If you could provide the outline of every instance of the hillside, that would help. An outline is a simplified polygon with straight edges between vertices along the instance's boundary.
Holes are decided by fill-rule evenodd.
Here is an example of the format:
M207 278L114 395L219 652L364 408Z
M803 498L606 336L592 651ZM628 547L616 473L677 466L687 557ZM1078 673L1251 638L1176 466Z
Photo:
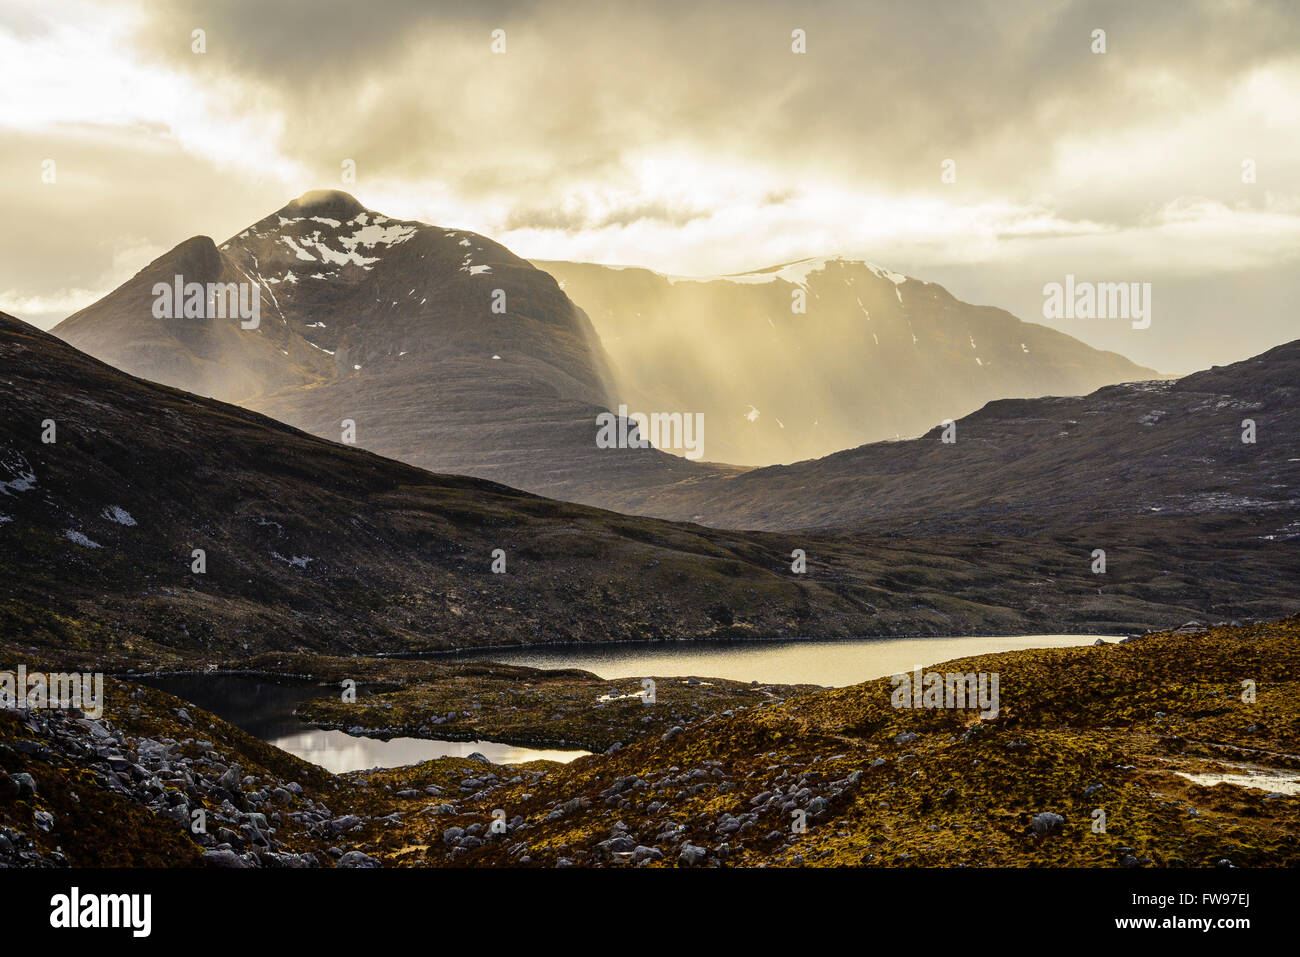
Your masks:
M432 474L349 446L316 438L255 413L130 377L11 317L0 319L0 628L12 641L75 661L87 653L127 662L201 661L242 651L306 649L344 654L539 642L671 638L1128 631L1198 617L1269 617L1295 611L1300 555L1287 541L1265 539L1250 517L1148 516L1137 522L1087 523L1035 538L733 532L621 515L544 499L477 479ZM1111 568L1103 580L1091 574L1089 553L1099 543L1111 550ZM790 569L794 549L806 551L807 572ZM506 573L491 572L495 549L505 552ZM206 573L193 572L194 549L205 552ZM41 441L50 420L57 430L53 444Z
M1048 535L1089 522L1136 522L1147 518L1200 516L1249 528L1277 549L1300 534L1300 343L1299 339L1251 359L1174 380L1114 385L1086 396L996 401L957 421L949 444L940 425L912 441L875 443L814 460L657 489L627 504L637 512L728 527L780 529L827 527L918 535ZM1243 421L1254 421L1254 442L1243 442Z
M479 479L437 475L345 445L318 439L259 414L130 377L13 318L0 314L0 353L5 371L0 387L0 559L3 563L0 610L7 633L72 654L88 648L131 655L229 652L242 647L388 651L510 642L693 636L732 631L851 630L860 613L857 600L781 572L788 542L626 517L539 498ZM193 549L205 551L206 573L192 572ZM506 573L491 572L496 548L505 552ZM41 442L46 420L56 423L56 442Z

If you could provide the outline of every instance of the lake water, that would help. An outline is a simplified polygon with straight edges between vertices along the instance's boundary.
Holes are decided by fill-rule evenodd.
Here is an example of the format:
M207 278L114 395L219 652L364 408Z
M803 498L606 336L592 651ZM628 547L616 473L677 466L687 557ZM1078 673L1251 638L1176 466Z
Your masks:
M1238 773L1190 773L1179 771L1175 773L1198 785L1210 787L1223 783L1275 793L1289 795L1300 795L1300 773L1276 769L1250 768L1239 766L1243 769Z
M843 686L975 654L1035 648L1050 648L1092 644L1098 636L1056 635L1051 636L820 640L723 643L628 643L600 646L463 653L451 660L490 660L542 668L579 668L610 680L646 676L693 676L773 683ZM459 742L403 737L386 741L316 728L296 718L293 710L306 700L332 693L332 689L301 681L277 681L240 675L190 674L138 679L208 710L262 740L335 773L374 768L404 766L443 756L466 756L477 751L498 765L541 759L568 762L589 752L519 747L488 741Z
M744 642L646 642L461 653L456 659L490 660L540 668L579 668L609 680L647 676L678 677L715 677L764 683L809 684L838 687L854 684L961 657L1005 651L1090 645L1097 641L1098 635L1040 635L1015 637L902 638Z
M350 735L342 731L316 728L297 718L293 712L298 705L310 699L333 693L334 689L303 681L277 681L240 675L188 674L144 678L140 681L194 703L264 741L334 773L411 765L439 757L466 757L477 751L494 763L503 764L543 759L566 762L589 753L581 750L559 750L528 748L487 741L460 742L404 737L385 740Z

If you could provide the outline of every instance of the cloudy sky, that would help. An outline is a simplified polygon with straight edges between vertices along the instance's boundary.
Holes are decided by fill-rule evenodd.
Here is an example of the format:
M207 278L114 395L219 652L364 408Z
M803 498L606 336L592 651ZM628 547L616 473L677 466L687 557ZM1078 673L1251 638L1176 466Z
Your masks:
M825 254L855 255L948 287L955 295L1042 322L1043 284L1064 279L1152 283L1153 323L1142 331L1121 320L1055 320L1053 326L1163 371L1180 372L1244 357L1300 335L1300 15L1294 0L901 2L512 2L184 0L0 0L0 308L46 328L100 296L184 238L203 233L221 241L310 188L342 187L384 214L484 232L526 257L643 265L675 274L719 274ZM792 52L793 30L805 31L806 53ZM356 183L340 182L346 160L355 162ZM493 30L504 30L505 53L493 52ZM1104 29L1106 53L1094 53L1094 31ZM194 31L202 29L206 52L194 52ZM956 182L942 181L948 159Z

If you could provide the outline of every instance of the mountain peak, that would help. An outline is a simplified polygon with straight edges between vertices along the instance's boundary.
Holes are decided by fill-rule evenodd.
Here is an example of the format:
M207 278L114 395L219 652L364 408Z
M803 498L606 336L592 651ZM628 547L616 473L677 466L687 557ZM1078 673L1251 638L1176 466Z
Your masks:
M307 191L287 204L279 211L282 215L291 213L301 216L328 216L335 219L348 220L367 209L354 197L345 191L329 189Z

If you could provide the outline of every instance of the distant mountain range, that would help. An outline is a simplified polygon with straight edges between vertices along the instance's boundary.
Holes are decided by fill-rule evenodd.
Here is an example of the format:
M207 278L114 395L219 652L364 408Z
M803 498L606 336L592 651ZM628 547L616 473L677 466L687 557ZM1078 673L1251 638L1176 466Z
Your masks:
M733 479L749 464L824 454L883 436L912 435L1003 395L1088 391L1098 384L1155 375L1122 359L995 309L965 305L937 287L854 261L813 261L716 281L677 281L642 270L550 263L570 292L596 310L598 329L550 275L478 234L387 218L338 190L307 193L222 243L195 236L153 262L122 286L53 329L68 343L134 375L250 408L329 440L351 439L360 447L428 469L485 478L555 498L623 510L656 510L662 489ZM651 448L597 448L597 416L624 404L627 412L703 414L703 463ZM187 283L242 283L257 290L262 313L255 329L236 318L157 318L155 287L174 284L178 275ZM791 313L793 292L805 294L807 313Z
M712 277L672 277L639 268L537 260L590 317L618 375L620 393L634 408L702 411L706 424L706 457L712 461L759 466L814 458L874 441L918 436L943 420L969 414L993 399L1084 394L1111 383L1158 378L1158 374L1113 353L1096 350L1063 333L1019 319L1001 309L964 303L939 286L858 260L821 257L741 274Z

